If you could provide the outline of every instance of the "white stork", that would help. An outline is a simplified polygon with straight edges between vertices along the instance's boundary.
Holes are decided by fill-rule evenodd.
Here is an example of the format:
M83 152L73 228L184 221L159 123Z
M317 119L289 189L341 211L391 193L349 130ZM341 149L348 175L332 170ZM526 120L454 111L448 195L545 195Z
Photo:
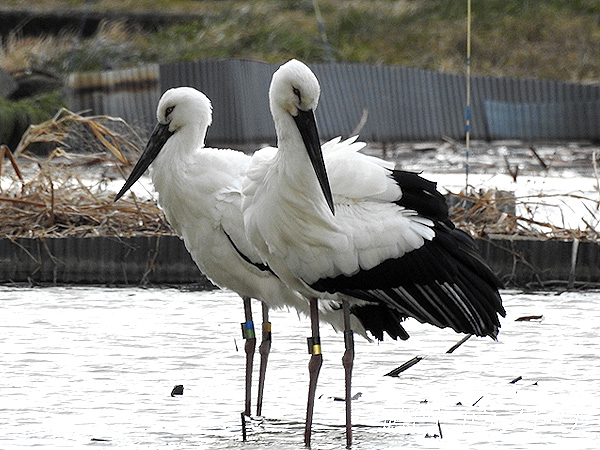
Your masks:
M350 141L341 142L334 151L321 149L314 114L320 92L319 82L309 68L298 60L290 60L274 73L269 93L271 110L277 133L278 150L270 160L258 153L251 161L244 184L243 214L247 236L267 265L289 286L309 298L312 306L313 339L318 343L317 299L338 295L346 310L367 302L398 312L403 317L409 317L441 327L450 327L456 331L495 338L500 326L498 315L505 315L498 289L501 283L477 253L471 238L451 224L444 198L436 189L436 184L424 179L417 174L394 169L385 161L356 152L357 146ZM304 444L309 445L316 384L322 360L319 347L313 351L309 365L310 379ZM347 445L351 444L350 387L353 356L351 330L346 326L346 351L343 361L346 372L346 425ZM380 318L373 316L370 326Z
M259 349L261 356L257 414L261 415L264 378L270 345L270 325L268 321L268 308L291 307L310 316L308 301L281 282L262 261L246 238L241 209L241 198L242 181L250 160L250 156L238 151L204 147L205 136L212 119L212 109L210 101L204 94L191 87L180 87L167 90L160 99L157 110L158 122L142 154L115 200L119 199L141 176L150 165L151 177L159 202L169 222L180 237L200 270L217 286L234 291L243 298L245 310L246 352L247 356L245 414L250 416L250 395L252 363L256 340L250 331L254 329L249 299L256 298L263 304L263 341ZM353 325L366 337L362 320L368 321L375 314L394 324L397 313L366 306L354 311ZM339 302L332 301L319 306L322 319L338 330L342 329L344 317ZM257 157L271 154L275 149L270 148L256 153ZM366 324L378 336L385 330ZM324 147L336 147L339 141L333 141Z

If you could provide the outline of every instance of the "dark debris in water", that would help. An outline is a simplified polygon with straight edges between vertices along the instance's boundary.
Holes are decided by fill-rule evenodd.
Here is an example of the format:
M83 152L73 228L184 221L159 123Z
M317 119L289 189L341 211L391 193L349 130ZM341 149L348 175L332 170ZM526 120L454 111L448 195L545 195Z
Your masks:
M519 381L522 380L522 376L519 376L510 381L510 384L515 384Z
M362 392L359 392L357 393L351 397L351 400L354 401L358 399L362 396ZM334 396L333 399L335 401L345 401L345 398L343 397Z
M393 370L385 374L384 376L397 377L404 371L413 366L423 359L423 357L417 356L406 362L400 366Z
M171 397L173 397L177 395L183 395L184 386L182 385L175 385L171 392Z
M527 316L522 316L514 320L517 322L522 321L536 321L541 320L543 319L543 315L531 315Z
M425 438L438 438L442 439L443 437L442 431L441 429L441 425L440 421L437 422L438 428L438 433L432 434L426 433Z
M434 434L430 435L429 433L426 433L425 438L441 438L438 434Z

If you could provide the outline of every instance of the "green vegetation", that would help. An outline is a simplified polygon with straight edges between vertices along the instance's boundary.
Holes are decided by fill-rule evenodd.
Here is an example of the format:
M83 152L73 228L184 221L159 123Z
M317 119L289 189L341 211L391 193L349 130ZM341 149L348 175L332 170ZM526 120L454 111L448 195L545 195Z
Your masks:
M60 91L54 91L52 92L39 94L32 97L17 101L9 101L0 97L0 143L6 144L12 149L16 149L22 135L26 131L30 124L40 123L51 118L63 104Z
M124 67L142 63L217 57L252 58L276 62L295 57L311 62L324 61L326 53L318 29L312 0L223 0L201 1L183 0L120 2L113 0L96 0L92 4L93 9L129 12L148 11L190 14L190 22L169 25L165 15L165 26L156 33L150 33L132 25L104 24L95 36L80 42L73 36L46 38L53 46L45 51L42 45L15 36L4 41L0 56L0 66L10 70L16 66L51 69L55 71L94 70L104 67ZM472 68L474 74L522 77L587 82L600 80L600 1L590 0L472 0ZM466 0L318 0L332 52L337 61L403 65L455 72L464 71L466 51ZM64 9L83 8L86 0L49 0L44 4ZM30 7L38 2L19 0L10 0L6 3L13 7ZM19 49L20 59L9 54L22 45L30 50Z

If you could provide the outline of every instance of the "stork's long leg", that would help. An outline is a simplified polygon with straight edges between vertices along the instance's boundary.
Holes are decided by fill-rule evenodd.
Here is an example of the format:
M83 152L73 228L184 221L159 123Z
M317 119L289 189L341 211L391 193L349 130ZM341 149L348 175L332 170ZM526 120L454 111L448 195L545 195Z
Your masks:
M261 357L259 375L258 395L257 404L257 416L262 416L262 404L267 364L271 346L271 324L269 321L269 311L268 306L264 303L262 303L262 313L263 317L262 328L262 341L259 347L259 353Z
M351 389L352 373L354 357L354 345L353 332L350 323L350 308L347 301L343 301L344 327L344 331L345 351L342 360L343 366L345 370L345 392L346 414L346 438L347 448L351 447L352 441L351 405Z
M308 338L309 350L311 357L308 368L310 375L305 430L305 445L310 447L311 437L311 433L315 396L318 377L322 363L322 358L320 340L319 325L318 302L317 298L310 298L310 309L312 336Z
M244 305L245 319L245 323L242 323L242 328L243 336L246 341L245 345L246 361L246 376L245 399L245 408L244 412L247 416L251 416L251 396L252 376L253 362L256 344L256 340L253 322L252 318L251 301L250 297L242 297Z

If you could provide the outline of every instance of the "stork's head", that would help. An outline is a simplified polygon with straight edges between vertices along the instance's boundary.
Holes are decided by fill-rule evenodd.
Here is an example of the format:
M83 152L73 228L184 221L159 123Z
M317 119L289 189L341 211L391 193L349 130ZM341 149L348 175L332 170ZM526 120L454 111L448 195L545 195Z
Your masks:
M211 125L212 119L212 106L210 101L206 95L194 88L190 87L178 87L167 90L162 96L157 107L157 120L159 124L167 127L172 134L187 125L200 126L205 130Z
M202 92L190 87L180 87L167 90L162 96L157 107L157 124L149 139L145 149L122 188L114 199L117 200L136 182L155 159L168 141L173 135L186 127L191 128L191 132L200 140L202 145L208 127L212 121L212 108L210 100Z
M285 122L290 123L284 118L291 116L301 137L320 185L326 201L332 213L334 213L333 199L323 159L314 112L318 103L320 92L320 87L317 79L313 72L302 62L292 59L280 67L273 75L269 93L271 109L279 137L286 127ZM282 124L276 123L281 120Z
M301 111L306 112L315 110L318 103L320 92L319 82L313 72L303 63L297 60L293 59L281 66L273 75L269 93L271 108L274 109L280 108L294 117Z

